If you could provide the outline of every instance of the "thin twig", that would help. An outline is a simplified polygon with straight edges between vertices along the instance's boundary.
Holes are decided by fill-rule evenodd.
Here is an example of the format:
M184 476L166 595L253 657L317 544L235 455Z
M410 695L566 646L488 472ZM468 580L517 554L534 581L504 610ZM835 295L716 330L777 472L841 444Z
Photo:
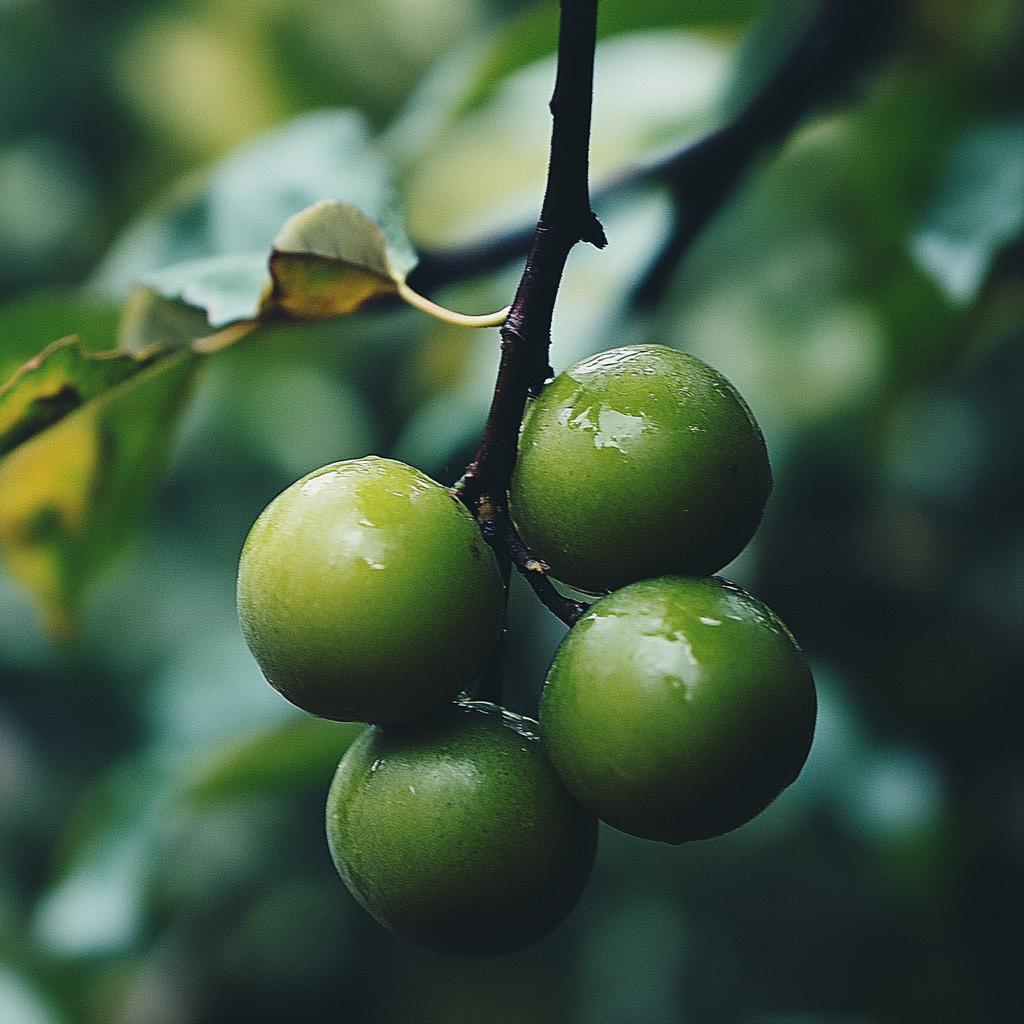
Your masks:
M551 582L547 575L548 567L533 554L518 535L507 515L503 521L505 533L505 547L517 569L529 584L542 604L557 617L568 625L574 624L589 608L588 604L574 600L560 593Z

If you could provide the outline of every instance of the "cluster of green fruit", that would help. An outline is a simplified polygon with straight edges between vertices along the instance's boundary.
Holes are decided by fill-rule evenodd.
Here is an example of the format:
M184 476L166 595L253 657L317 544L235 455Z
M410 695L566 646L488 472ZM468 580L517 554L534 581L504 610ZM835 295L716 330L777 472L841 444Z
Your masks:
M526 412L509 502L520 535L565 586L603 595L574 625L557 651L542 694L539 725L492 704L456 698L475 686L491 661L502 625L504 596L500 570L474 519L451 491L407 465L373 457L326 466L299 481L274 500L255 523L241 554L238 607L246 639L269 681L293 703L319 716L372 723L341 760L328 800L327 829L331 854L350 891L384 926L430 947L480 954L508 951L540 938L566 917L582 892L595 855L597 818L632 835L674 843L718 835L749 821L795 778L808 755L817 707L811 674L787 627L757 599L713 574L742 550L757 527L772 483L763 438L744 401L721 375L690 355L655 345L609 351L576 365L551 382Z

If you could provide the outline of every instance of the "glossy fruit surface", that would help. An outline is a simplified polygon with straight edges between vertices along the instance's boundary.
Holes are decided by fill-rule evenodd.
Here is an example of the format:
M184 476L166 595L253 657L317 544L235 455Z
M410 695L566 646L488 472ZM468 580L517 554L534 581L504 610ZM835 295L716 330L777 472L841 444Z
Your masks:
M596 820L574 801L556 775L537 735L537 724L486 703L454 704L430 718L405 727L371 727L350 747L340 764L327 801L327 835L332 857L344 881L358 901L385 927L419 944L444 951L488 956L522 947L550 932L570 911L584 888L596 849Z
M304 477L272 501L255 523L243 547L238 576L238 608L243 632L267 679L289 700L308 711L328 718L387 722L409 720L441 706L477 678L496 641L502 613L502 585L496 562L471 516L446 488L409 466L390 460L373 457L328 465Z
M725 378L697 358L663 346L620 347L586 359L560 374L527 409L510 496L513 519L526 543L551 566L556 579L595 593L666 573L705 575L720 569L742 550L756 529L772 485L764 439L746 404Z
M722 579L665 577L632 584L596 602L565 638L551 666L542 699L540 719L552 762L579 801L612 826L637 836L676 843L723 834L749 821L797 777L809 752L816 715L816 696L810 671L790 632L764 604Z

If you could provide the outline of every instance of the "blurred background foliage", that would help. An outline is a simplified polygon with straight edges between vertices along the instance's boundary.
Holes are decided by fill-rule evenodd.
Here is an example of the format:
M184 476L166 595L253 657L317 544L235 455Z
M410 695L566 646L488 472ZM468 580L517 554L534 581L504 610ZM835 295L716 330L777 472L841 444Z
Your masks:
M134 438L135 461L111 500L88 559L57 552L81 617L71 638L55 643L26 587L0 574L0 1021L4 1024L222 1024L226 1022L753 1022L1012 1021L1021 1015L1023 784L1020 750L1024 557L1021 302L1024 149L1019 0L914 0L893 50L849 105L813 119L759 167L699 240L656 310L632 312L627 299L667 229L669 200L654 186L601 200L610 248L574 252L555 318L555 367L615 343L670 342L719 367L744 393L767 433L777 481L762 532L728 573L774 606L799 636L814 665L822 702L815 746L802 778L756 821L728 837L678 848L655 846L605 830L593 881L574 917L539 947L495 961L465 962L425 954L384 933L357 908L335 875L322 836L322 804L334 765L357 728L303 718L266 686L240 638L232 601L236 558L249 524L275 492L320 463L370 453L393 454L450 481L469 457L486 411L497 355L494 332L466 333L396 309L305 327L268 329L205 362L176 436L168 427L179 401L157 395L117 428ZM5 0L0 10L0 377L51 342L77 330L88 348L110 347L127 329L116 311L134 277L195 256L249 251L305 201L395 192L412 241L427 248L465 242L534 217L543 185L556 6L481 0L347 2ZM603 0L592 150L598 184L714 126L764 78L810 7L806 0ZM507 700L530 713L562 627L517 587L513 595ZM29 475L62 482L77 454L60 439L34 461L0 460L0 514ZM496 308L507 302L518 274L514 266L447 287L439 297L458 309ZM141 533L131 490L147 479L158 494ZM163 330L184 329L175 306Z

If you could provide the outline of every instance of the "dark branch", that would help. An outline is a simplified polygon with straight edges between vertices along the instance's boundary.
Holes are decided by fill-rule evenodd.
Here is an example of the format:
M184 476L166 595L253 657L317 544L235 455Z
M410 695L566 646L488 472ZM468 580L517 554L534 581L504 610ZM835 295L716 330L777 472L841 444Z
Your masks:
M485 524L484 534L495 549L507 590L511 564L515 567L527 581L542 604L565 624L571 626L587 612L590 606L561 594L547 576L548 567L535 557L519 536L506 511L502 510ZM503 678L504 660L503 643L499 643L480 679L474 695L477 699L500 703Z
M501 358L490 411L477 453L454 490L475 515L487 540L495 549L506 575L511 561L524 573L543 603L568 623L576 621L584 606L562 597L546 578L544 567L531 556L517 535L508 513L508 490L516 458L519 429L528 396L541 388L550 375L549 355L552 315L566 260L575 243L585 241L602 248L606 243L604 232L591 208L589 189L589 145L597 0L562 0L556 79L551 105L552 129L548 177L540 217L532 235L524 270L508 317L501 330Z
M606 244L604 233L590 206L588 173L593 64L596 29L596 0L562 0L556 84L551 104L553 123L548 179L540 218L534 231L524 270L508 317L501 331L502 353L494 395L481 443L473 460L456 487L459 494L485 525L506 510L508 486L515 461L519 428L528 394L539 389L550 375L549 356L551 323L557 294L568 253L579 240L601 247Z
M701 231L736 188L760 156L786 138L809 116L842 96L891 40L905 0L824 0L784 60L747 105L726 125L665 159L640 167L599 189L598 200L653 182L666 183L676 200L674 220L663 247L633 297L639 305L650 305L658 300L679 261ZM534 235L532 227L524 226L487 240L456 249L423 253L412 281L426 290L463 277L499 268L526 251Z
M484 433L476 455L454 490L475 515L487 540L495 548L506 582L512 563L525 576L542 602L566 623L574 623L589 607L561 595L546 576L546 567L534 557L517 535L508 511L508 490L516 458L519 428L528 396L538 391L551 374L549 359L551 321L567 255L579 240L603 247L605 234L591 208L588 179L588 158L597 0L562 0L556 84L551 104L553 123L548 178L540 218L533 232L518 230L459 253L425 255L415 277L418 286L432 286L501 264L528 246L526 265L508 318L501 331L502 353L495 390ZM633 296L637 305L656 303L692 242L764 152L787 137L805 118L848 88L857 72L875 56L903 0L824 0L787 57L748 104L726 125L668 158L635 171L606 188L606 194L654 180L666 184L675 199L673 224L665 244Z

